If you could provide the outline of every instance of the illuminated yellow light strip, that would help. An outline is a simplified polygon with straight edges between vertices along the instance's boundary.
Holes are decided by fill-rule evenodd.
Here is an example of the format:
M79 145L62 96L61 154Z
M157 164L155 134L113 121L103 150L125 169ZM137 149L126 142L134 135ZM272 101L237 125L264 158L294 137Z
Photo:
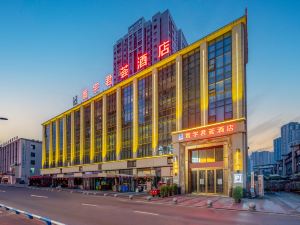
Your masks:
M236 95L237 95L236 99L237 103L237 118L241 117L240 116L239 109L239 68L238 64L239 62L238 47L238 33L236 33L236 55L237 71L237 76L236 74L237 78L236 77L237 83L236 82L237 87L237 91Z
M205 98L203 98L203 104L202 102L203 107L202 111L203 113L203 117L204 125L206 125L206 100L205 85L205 52L203 48L202 54L203 62L202 71L203 69L202 83L203 87L202 89L202 93Z

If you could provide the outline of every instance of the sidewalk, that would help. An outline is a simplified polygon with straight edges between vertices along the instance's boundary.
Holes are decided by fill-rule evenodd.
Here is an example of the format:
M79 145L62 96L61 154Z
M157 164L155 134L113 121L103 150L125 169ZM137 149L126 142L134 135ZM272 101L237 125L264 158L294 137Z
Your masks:
M7 210L0 209L0 225L42 225L46 223L37 220L31 219L29 219L23 215L17 215L14 213L10 211L5 211Z

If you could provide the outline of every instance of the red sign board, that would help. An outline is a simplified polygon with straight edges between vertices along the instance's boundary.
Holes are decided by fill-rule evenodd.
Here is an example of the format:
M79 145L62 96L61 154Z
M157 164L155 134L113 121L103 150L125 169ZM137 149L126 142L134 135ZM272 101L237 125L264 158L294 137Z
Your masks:
M178 134L178 140L181 141L188 141L198 139L203 139L220 136L228 135L236 132L237 128L237 124L235 123L227 123L229 124L225 124L212 126L196 129L191 131L188 131Z

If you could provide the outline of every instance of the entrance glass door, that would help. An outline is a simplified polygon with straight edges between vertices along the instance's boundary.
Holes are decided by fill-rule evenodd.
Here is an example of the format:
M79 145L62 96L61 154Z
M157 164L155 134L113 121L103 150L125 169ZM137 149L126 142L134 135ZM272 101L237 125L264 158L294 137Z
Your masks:
M191 185L192 183L191 187L191 191L193 192L197 192L197 170L193 170L191 174L191 182L192 180Z
M224 191L223 186L223 169L193 169L191 172L190 191L196 193L196 192L201 193L214 193L223 194Z
M204 170L200 170L198 171L199 175L199 192L205 193L206 191L206 183L205 185L206 181L206 171Z
M207 192L210 193L215 193L215 171L213 170L207 170Z
M217 169L216 172L216 192L219 193L223 193L223 170L221 169Z

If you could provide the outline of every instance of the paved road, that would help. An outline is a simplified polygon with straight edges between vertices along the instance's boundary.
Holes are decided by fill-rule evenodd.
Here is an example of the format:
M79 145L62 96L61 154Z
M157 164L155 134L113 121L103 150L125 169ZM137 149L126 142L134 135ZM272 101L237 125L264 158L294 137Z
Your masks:
M8 205L62 222L71 225L121 225L137 225L141 224L146 225L192 225L196 224L207 225L217 224L228 225L250 224L263 225L267 224L278 225L282 224L299 225L300 217L288 215L260 213L254 213L230 210L221 210L161 204L154 204L141 201L133 201L123 198L117 198L106 196L94 196L65 192L54 192L43 190L35 190L24 188L20 188L0 186L0 202Z

